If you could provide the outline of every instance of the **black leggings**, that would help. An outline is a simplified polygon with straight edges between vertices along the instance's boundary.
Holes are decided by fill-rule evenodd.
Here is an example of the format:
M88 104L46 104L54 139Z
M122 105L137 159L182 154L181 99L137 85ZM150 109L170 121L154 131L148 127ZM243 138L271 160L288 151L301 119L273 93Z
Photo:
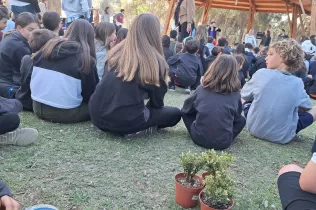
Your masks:
M124 128L124 131L116 132L117 133L121 135L124 135L138 132L147 129L151 127L158 126L158 129L161 129L175 126L181 119L181 112L179 108L165 106L160 109L150 108L148 107L150 114L149 119L145 122L140 124L140 125L132 127L133 128L129 127Z
M187 31L187 22L182 23L179 27L179 32L180 32L178 40L179 42L183 42L183 41L185 38L190 36L190 35ZM191 27L191 31L193 30L194 26L194 24L192 24Z
M20 119L18 114L10 113L6 114L0 115L0 135L10 132L14 131L15 130L19 127L20 123Z

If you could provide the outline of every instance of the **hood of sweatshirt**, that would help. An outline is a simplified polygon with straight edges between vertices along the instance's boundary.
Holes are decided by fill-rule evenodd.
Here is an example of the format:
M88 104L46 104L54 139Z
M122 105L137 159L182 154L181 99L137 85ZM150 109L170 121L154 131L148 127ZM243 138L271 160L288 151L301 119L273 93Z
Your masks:
M106 50L104 42L103 42L100 40L95 39L95 50L96 52L100 52Z
M60 44L55 47L51 55L49 56L49 60L56 61L60 60L65 59L70 56L79 55L80 52L81 54L81 48L79 44L74 44L74 42L66 42L61 44Z

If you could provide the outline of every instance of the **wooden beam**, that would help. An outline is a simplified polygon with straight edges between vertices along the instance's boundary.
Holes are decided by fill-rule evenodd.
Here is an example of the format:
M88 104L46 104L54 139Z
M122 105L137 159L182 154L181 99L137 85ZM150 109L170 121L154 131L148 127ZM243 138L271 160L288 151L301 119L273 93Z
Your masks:
M310 35L316 35L316 0L312 0L311 17L310 33Z
M303 5L302 0L299 0L299 3L303 14L305 15L305 10Z
M251 29L252 29L254 21L254 17L255 13L254 9L250 7L249 9L248 18L247 30L246 32L247 34L250 30Z
M296 4L295 7L293 9L292 18L293 16L292 23L292 29L291 38L296 38L297 32L297 25L298 11L298 7Z
M298 13L298 14L300 22L301 29L302 31L302 35L305 36L306 35L305 30L305 29L302 17L301 12Z
M290 29L290 36L292 33L292 21L291 21L289 13L290 13L289 10L288 4L286 3L285 3L287 11L288 21Z
M164 25L163 33L165 36L168 32L171 19L174 9L176 1L177 0L171 0L169 4L169 7L166 19Z
M202 24L206 24L210 9L211 9L212 0L207 1L209 2L204 6L204 8L201 21Z

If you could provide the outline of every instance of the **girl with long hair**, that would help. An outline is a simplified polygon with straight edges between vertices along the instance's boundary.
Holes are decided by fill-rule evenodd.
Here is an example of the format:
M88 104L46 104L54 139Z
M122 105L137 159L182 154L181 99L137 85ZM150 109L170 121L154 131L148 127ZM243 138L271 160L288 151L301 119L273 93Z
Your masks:
M105 58L107 53L110 49L115 43L116 37L116 29L114 24L112 23L106 22L102 22L95 26L95 44L97 63L97 67L99 79L101 79L103 75L105 62Z
M30 35L32 31L39 28L39 23L37 18L38 17L30 13L26 12L20 14L15 21L16 26L16 30L9 35L4 38L0 43L0 67L0 96L8 98L14 98L17 91L21 84L20 78L21 76L20 70L22 58L26 55L31 55L31 50L28 41Z
M164 97L167 91L168 73L169 68L164 58L162 47L160 32L160 26L158 18L151 14L141 14L134 19L131 25L131 29L124 40L109 51L106 60L104 75L90 101L89 106L92 123L101 130L118 134L123 135L131 136L135 134L151 134L158 129L175 126L181 120L181 114L178 108L164 106ZM149 99L146 105L143 101Z
M207 69L207 67L205 59L210 56L210 53L208 47L206 47L206 45L208 42L208 35L207 26L205 25L199 25L196 32L196 36L193 38L198 41L199 41L200 45L199 47L199 51L198 53L201 60L201 61L203 68L203 72L200 72L202 76Z
M243 129L246 123L245 119L241 114L242 108L240 91L241 85L238 76L238 65L236 59L230 55L221 55L213 62L205 74L201 81L201 84L193 95L185 101L182 110L182 117L186 127L194 143L202 147L210 149L217 149L219 150L228 148L236 137Z
M31 89L31 96L33 100L33 109L35 114L41 119L58 123L75 123L89 120L88 103L91 96L94 91L99 80L97 75L96 62L96 56L94 44L94 32L93 28L89 22L82 19L73 22L68 28L64 38L51 40L34 56L34 64L30 87Z
M244 62L242 67L242 71L244 75L244 78L248 78L248 74L249 68L250 65L248 60L246 56L245 46L242 44L238 44L234 53L235 55L239 55L243 57L244 58Z

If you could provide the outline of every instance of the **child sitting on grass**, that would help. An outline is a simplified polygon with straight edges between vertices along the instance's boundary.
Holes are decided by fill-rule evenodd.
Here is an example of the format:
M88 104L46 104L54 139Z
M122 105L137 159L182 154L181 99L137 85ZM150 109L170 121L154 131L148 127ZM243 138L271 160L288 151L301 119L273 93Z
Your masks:
M21 67L20 71L21 75L21 86L18 90L15 96L15 98L19 100L22 104L24 110L33 111L33 109L30 86L31 77L33 70L33 57L30 55L25 55L22 59L21 63ZM33 53L33 55L41 49L47 42L56 37L57 37L56 33L53 32L47 29L39 29L32 31L32 32L29 39L29 44ZM46 12L43 16L45 17Z
M170 75L171 80L169 83L169 89L175 90L175 84L182 86L187 88L185 92L190 94L192 86L193 90L199 82L200 78L200 72L203 71L203 68L199 58L196 54L199 49L199 41L190 40L185 43L185 53L179 54L171 57L167 60L171 70Z
M239 55L235 55L235 59L237 60L238 66L238 76L240 83L241 81L241 86L242 88L245 84L246 83L243 71L242 72L242 68L243 64L245 61L244 57Z
M247 127L250 133L256 137L276 143L285 144L291 142L298 132L311 125L316 120L316 109L312 107L311 101L304 89L303 80L291 74L299 69L304 59L304 53L302 49L295 40L283 40L271 45L266 60L268 69L262 69L257 71L252 78L243 88L241 94L244 102L244 112L247 119Z
M230 55L222 55L214 61L214 62L205 74L201 81L202 85L199 86L193 95L186 100L182 109L182 117L186 127L194 143L205 148L212 149L224 149L228 148L236 137L242 130L244 127L246 122L245 118L241 115L242 109L240 90L240 83L238 79L238 69L239 67L235 58Z

